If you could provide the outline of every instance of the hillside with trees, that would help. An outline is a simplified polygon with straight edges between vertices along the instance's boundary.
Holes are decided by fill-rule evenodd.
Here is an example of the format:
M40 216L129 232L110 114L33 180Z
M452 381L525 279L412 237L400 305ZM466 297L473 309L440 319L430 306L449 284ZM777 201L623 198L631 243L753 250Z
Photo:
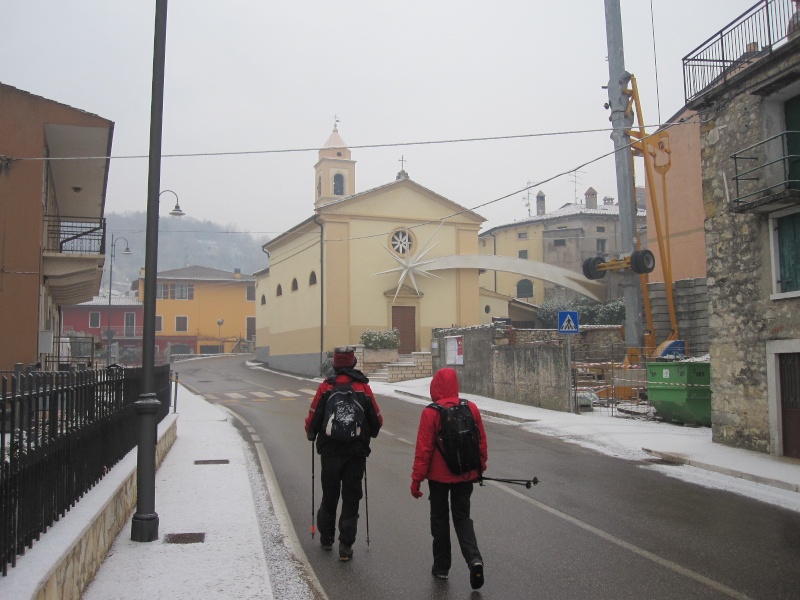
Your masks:
M268 240L268 236L254 236L230 226L224 226L208 221L202 221L186 216L179 218L163 216L159 220L158 261L158 272L195 265L214 268L232 272L238 267L243 274L251 274L267 267L267 257L260 248ZM138 278L140 271L145 265L146 212L130 212L121 214L111 213L106 214L107 234L107 257L101 292L106 293L108 289L108 272L111 250L111 234L117 239L113 269L113 287L116 292L128 291L132 282ZM132 254L124 255L126 238Z

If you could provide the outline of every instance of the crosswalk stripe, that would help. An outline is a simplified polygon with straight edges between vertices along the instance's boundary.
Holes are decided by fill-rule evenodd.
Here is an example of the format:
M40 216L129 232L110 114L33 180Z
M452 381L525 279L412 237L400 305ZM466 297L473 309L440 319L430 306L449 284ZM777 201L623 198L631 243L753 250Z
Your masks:
M280 390L276 390L276 393L282 396L289 398L294 398L299 397L299 394L297 394L292 392Z
M247 397L243 395L238 393L233 392L225 393L225 394L228 398L237 399L243 399Z
M274 397L264 392L256 391L250 393L253 393L251 394L259 398L269 398Z
M316 395L316 390L304 389L300 389L299 391L310 395L312 396Z

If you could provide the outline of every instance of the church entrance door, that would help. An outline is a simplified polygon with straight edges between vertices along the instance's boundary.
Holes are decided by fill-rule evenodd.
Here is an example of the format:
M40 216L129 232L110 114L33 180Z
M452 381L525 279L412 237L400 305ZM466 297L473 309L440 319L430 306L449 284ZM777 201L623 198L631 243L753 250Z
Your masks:
M411 306L392 306L392 328L399 330L400 341L399 354L409 354L415 351L416 334L415 323L415 307Z

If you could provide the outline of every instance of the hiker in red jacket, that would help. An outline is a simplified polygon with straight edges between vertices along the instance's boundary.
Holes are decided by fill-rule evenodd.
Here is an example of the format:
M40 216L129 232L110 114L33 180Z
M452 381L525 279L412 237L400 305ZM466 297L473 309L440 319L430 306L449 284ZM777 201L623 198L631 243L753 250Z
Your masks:
M366 459L370 452L370 438L376 438L384 422L367 377L359 370L355 369L357 362L353 347L335 348L333 360L334 376L320 384L310 407L305 423L307 439L316 441L317 452L321 457L321 480L323 496L316 518L322 549L331 550L334 542L337 507L341 493L342 506L339 522L339 559L343 562L349 561L353 554L352 546L356 539L359 505L363 495L362 482L366 467ZM333 439L322 429L328 395L325 394L336 386L349 383L364 415L359 434L347 440Z
M451 511L454 526L462 554L470 569L470 581L473 589L479 589L483 583L483 561L478 548L473 523L470 517L470 500L474 483L486 469L488 456L486 436L479 410L473 402L467 402L478 430L481 471L475 470L462 474L455 474L448 467L442 452L437 445L437 435L440 429L440 415L437 410L429 406L422 410L416 443L415 458L412 474L411 495L418 500L423 494L419 487L423 480L428 479L429 491L431 531L433 538L433 558L432 575L439 579L447 579L451 563L451 553L449 515ZM459 387L456 371L450 368L443 368L436 372L431 382L430 391L432 400L444 408L459 404Z

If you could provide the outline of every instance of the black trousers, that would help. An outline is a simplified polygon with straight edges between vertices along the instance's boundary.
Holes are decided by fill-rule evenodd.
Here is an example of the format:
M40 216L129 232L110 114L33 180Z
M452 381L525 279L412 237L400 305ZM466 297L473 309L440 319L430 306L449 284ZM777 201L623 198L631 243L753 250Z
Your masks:
M366 458L362 456L346 455L321 455L321 472L322 500L317 515L317 525L321 536L325 539L333 541L335 534L336 515L340 496L343 503L339 520L339 541L346 546L352 546L356 538L359 506L362 495L362 480L365 470Z
M450 521L451 511L453 524L462 554L468 564L481 559L474 530L473 522L470 516L470 500L473 489L473 482L464 482L449 484L429 480L429 489L431 533L433 537L433 547L434 570L447 572L451 566Z

